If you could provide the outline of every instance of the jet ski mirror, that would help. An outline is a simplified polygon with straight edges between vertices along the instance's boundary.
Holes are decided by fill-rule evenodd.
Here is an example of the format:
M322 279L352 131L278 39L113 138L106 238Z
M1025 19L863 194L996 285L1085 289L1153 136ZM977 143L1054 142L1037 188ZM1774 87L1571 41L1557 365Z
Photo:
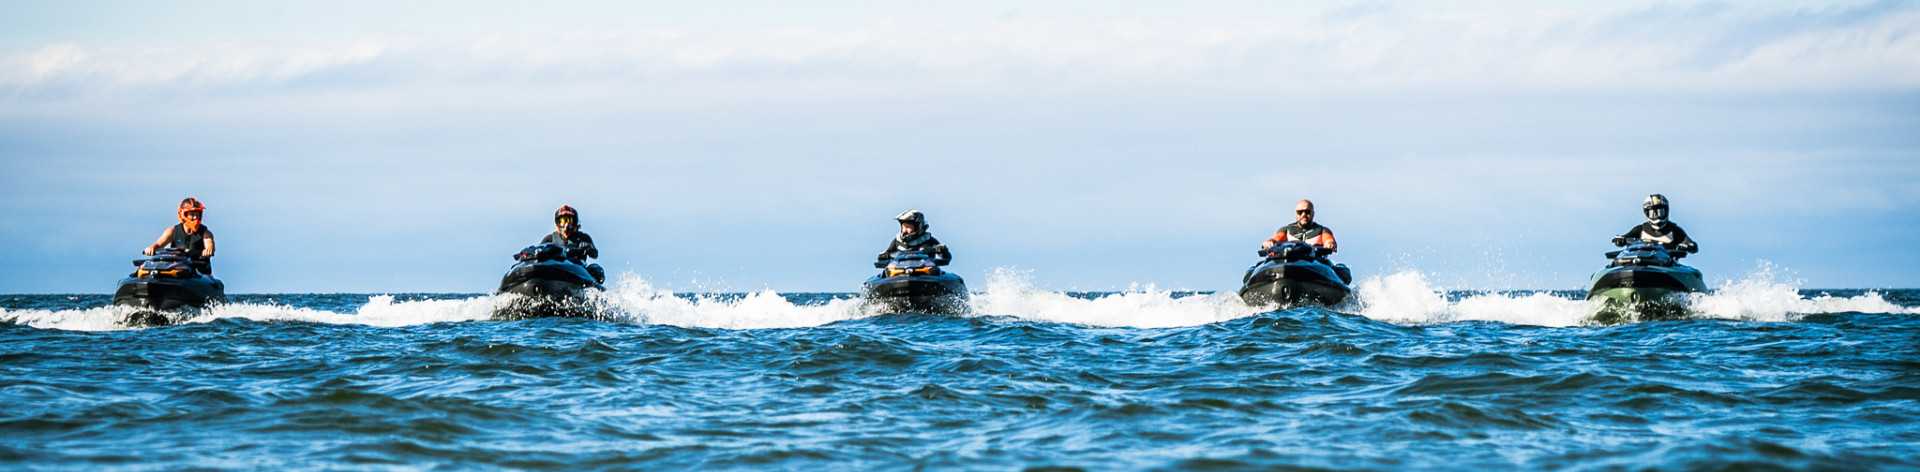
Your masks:
M874 268L886 268L890 261L882 260L874 262Z
M1666 252L1673 258L1677 259L1685 257L1688 253L1687 251L1678 249L1673 249Z

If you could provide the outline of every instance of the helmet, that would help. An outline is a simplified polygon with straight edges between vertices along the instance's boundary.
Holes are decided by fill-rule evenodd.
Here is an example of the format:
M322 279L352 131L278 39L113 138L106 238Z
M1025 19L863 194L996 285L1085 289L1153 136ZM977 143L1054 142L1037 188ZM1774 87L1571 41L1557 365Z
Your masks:
M1669 202L1666 197L1660 194L1648 195L1643 204L1643 210L1649 221L1656 222L1662 222L1667 219Z
M563 218L570 218L573 222L566 226L573 227L577 227L579 223L579 217L577 211L570 206L563 205L556 212L554 216L554 220L557 225L562 223Z
M928 227L924 214L917 210L909 210L900 214L895 217L896 221L903 223L913 222L919 229L923 231Z
M189 212L201 212L205 210L205 206L200 203L196 198L185 198L179 205L177 211L177 217L184 222L187 221L186 214Z

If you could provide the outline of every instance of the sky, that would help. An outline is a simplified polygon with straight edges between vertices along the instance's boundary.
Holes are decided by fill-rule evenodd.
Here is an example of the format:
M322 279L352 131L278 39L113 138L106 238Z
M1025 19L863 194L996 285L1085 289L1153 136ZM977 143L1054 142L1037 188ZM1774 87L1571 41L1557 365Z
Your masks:
M216 273L233 293L352 292L491 292L518 250L550 232L554 208L576 206L610 273L676 291L855 292L906 209L920 209L956 257L952 270L980 286L996 271L1013 270L1045 290L1234 290L1260 242L1290 220L1293 201L1313 199L1358 278L1415 270L1443 289L1583 289L1612 237L1641 222L1640 200L1660 192L1703 251L1685 260L1719 282L1775 273L1808 288L1920 288L1920 10L1920 2L1469 1L1465 2L735 2L6 2L0 20L0 241L0 293L106 293L174 217L180 198L199 197L217 239Z

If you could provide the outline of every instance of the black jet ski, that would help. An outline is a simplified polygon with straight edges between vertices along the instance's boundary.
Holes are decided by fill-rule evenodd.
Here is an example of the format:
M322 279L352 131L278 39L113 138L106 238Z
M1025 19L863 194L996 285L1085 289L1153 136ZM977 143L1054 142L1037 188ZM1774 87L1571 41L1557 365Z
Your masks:
M214 304L227 302L223 282L201 273L194 268L185 253L165 248L150 257L133 261L137 271L120 281L113 300L114 304L138 309L124 320L125 324L133 326L158 326L171 324L189 312Z
M968 292L962 278L941 268L929 253L907 250L886 261L877 261L874 266L883 270L865 282L863 292L866 303L884 312L893 313L914 312L944 314L957 314L967 311Z
M1605 299L1607 305L1595 317L1595 321L1603 323L1616 323L1637 320L1675 319L1684 316L1684 302L1680 294L1707 292L1702 273L1698 270L1678 263L1677 259L1685 256L1687 252L1680 250L1670 250L1653 241L1639 240L1618 251L1612 251L1604 254L1613 262L1592 276L1587 299Z
M514 255L516 262L502 280L496 294L515 294L523 296L494 317L508 319L557 316L570 317L591 317L595 311L586 305L587 289L603 290L604 274L597 264L586 264L584 254L553 243L544 243L529 247Z
M1258 252L1265 260L1249 269L1243 278L1243 288L1238 292L1245 303L1255 306L1275 304L1285 307L1309 303L1332 305L1342 302L1350 294L1351 273L1345 265L1333 265L1326 259L1322 248L1299 241L1287 241Z

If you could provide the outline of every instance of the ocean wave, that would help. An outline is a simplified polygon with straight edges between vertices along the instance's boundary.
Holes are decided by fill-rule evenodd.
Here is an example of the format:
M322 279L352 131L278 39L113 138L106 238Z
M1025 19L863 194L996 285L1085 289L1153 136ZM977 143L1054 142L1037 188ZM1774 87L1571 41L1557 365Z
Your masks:
M1273 307L1246 306L1233 292L1201 293L1164 290L1149 284L1111 293L1070 293L1036 288L1031 271L1003 267L994 269L972 297L965 317L999 318L1098 327L1163 328L1198 326L1245 318L1273 311ZM772 329L812 327L881 316L855 294L783 294L770 290L741 294L688 294L666 291L631 273L618 275L607 291L594 292L590 304L601 318L620 322L714 329ZM1469 321L1487 321L1521 325L1560 327L1586 325L1604 305L1597 301L1578 299L1579 291L1455 291L1434 285L1423 272L1409 270L1367 277L1354 284L1354 296L1328 310L1399 324L1430 324ZM316 304L274 297L217 305L189 314L179 323L201 323L219 319L352 324L385 327L486 320L513 303L514 296L408 297L380 294L365 296L364 302ZM1694 317L1765 322L1794 321L1806 315L1835 313L1920 314L1920 309L1889 301L1882 292L1867 290L1855 295L1803 294L1800 283L1769 263L1738 279L1721 282L1711 293L1689 294L1683 303ZM134 309L116 306L83 306L99 299L70 308L0 309L0 320L41 328L81 331L109 331L129 328L121 323Z

